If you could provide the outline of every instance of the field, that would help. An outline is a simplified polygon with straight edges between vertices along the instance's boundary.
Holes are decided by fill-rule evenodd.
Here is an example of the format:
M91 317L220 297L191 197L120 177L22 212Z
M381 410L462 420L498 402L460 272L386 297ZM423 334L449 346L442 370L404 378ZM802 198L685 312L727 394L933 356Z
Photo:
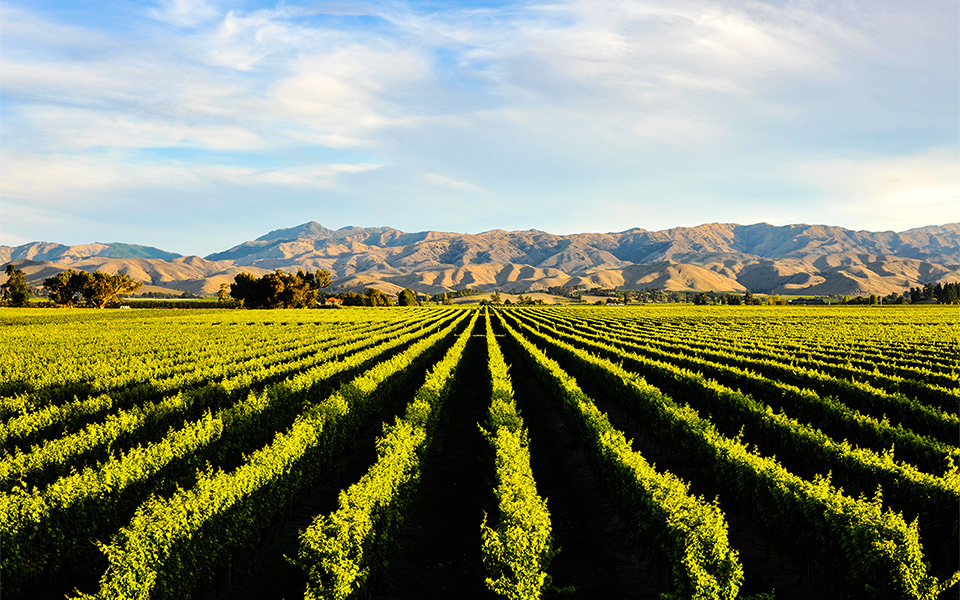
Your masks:
M3 598L539 598L851 598L887 599L957 597L960 498L960 360L957 307L833 307L547 306L518 308L449 307L322 310L2 310L0 510Z

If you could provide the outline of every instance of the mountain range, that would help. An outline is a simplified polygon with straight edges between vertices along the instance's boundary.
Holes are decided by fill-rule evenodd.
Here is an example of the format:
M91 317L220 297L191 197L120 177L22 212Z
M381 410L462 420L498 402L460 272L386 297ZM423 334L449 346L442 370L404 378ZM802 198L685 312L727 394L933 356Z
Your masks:
M429 231L409 233L386 227L329 229L315 222L275 231L204 258L180 255L151 247L117 243L67 246L39 241L15 247L0 245L0 264L15 263L33 284L68 268L126 273L151 289L211 294L242 270L259 275L272 270L326 269L334 275L333 289L358 291L371 286L392 294L405 287L431 294L468 287L489 291L496 289L528 293L559 285L610 288L683 290L826 295L887 294L930 282L960 281L960 223L924 227L899 233L857 231L827 225L713 224L654 231L636 228L617 233L588 233L557 235L537 230L515 231L496 230L475 234Z

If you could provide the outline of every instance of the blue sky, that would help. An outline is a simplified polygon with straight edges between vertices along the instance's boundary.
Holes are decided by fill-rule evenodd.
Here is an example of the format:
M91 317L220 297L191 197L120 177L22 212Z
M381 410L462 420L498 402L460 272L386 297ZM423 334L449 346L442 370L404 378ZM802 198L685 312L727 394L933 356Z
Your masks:
M351 225L468 232L534 228L558 233L659 229L713 222L825 223L859 229L896 231L960 220L960 10L956 1L843 1L585 0L526 2L409 2L157 0L131 2L3 0L0 22L0 243L14 245L36 240L76 243L120 241L152 245L180 253L206 255L276 229L314 220L332 228Z

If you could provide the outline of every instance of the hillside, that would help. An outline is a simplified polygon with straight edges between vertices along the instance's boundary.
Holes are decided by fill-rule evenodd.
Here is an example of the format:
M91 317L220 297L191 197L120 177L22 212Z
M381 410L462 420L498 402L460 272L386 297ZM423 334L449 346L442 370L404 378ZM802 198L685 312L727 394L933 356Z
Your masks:
M122 258L90 257L71 259L63 258L59 261L37 261L21 259L13 260L14 264L24 271L29 282L36 287L45 279L68 269L82 270L90 272L98 270L113 273L121 272L144 284L144 291L186 291L200 295L214 295L222 283L231 283L238 272L246 271L261 275L269 271L254 267L241 267L226 263L218 263L194 256L176 258L171 260L139 258Z
M291 228L276 230L205 258L187 257L153 248L126 244L91 244L71 246L38 242L13 248L0 246L0 263L17 262L34 283L65 268L120 271L151 285L210 294L243 269L258 274L275 269L326 269L334 273L334 288L358 290L374 285L391 294L407 286L428 294L468 287L484 290L542 291L551 286L611 287L788 294L885 294L929 282L960 280L960 223L925 227L899 233L858 231L824 225L712 224L658 231L634 228L620 233L556 235L537 230L513 231L494 230L474 235L433 231L409 233L386 227L329 229L314 221Z

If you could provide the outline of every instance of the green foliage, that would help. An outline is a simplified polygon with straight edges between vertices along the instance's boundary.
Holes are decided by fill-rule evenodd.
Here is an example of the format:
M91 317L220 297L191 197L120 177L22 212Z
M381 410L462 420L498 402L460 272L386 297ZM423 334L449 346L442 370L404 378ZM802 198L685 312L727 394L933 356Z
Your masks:
M538 494L530 462L527 434L513 399L512 385L507 366L495 338L488 313L486 319L486 340L488 352L488 368L492 384L491 402L486 437L494 452L497 482L494 492L498 501L497 527L488 527L486 515L481 526L481 548L484 566L487 573L486 584L491 591L512 600L533 599L540 598L552 581L546 571L554 554L550 515L546 501Z
M291 308L311 308L317 304L319 289L330 286L331 276L329 272L320 269L316 274L299 270L294 274L278 269L259 278L249 273L243 272L236 275L230 287L230 295L241 303L245 308L256 309Z
M479 315L475 312L469 324L440 362L436 364L406 410L404 417L385 429L377 444L378 459L359 481L340 494L337 510L329 515L321 515L302 533L298 562L308 575L305 599L345 599L362 587L372 571L384 563L391 542L403 521L406 506L419 480L421 458L429 446L441 410L467 342Z
M956 507L960 505L960 483L920 470L911 464L894 461L892 450L885 450L895 442L912 441L925 445L927 462L941 474L948 460L956 458L956 450L931 441L906 435L902 429L893 428L834 404L822 406L827 424L845 419L861 426L867 433L888 434L879 453L852 445L845 440L838 442L819 430L773 410L747 394L728 388L680 366L623 351L632 343L611 344L587 339L584 335L600 340L605 338L599 335L563 333L539 321L531 321L539 330L589 349L618 362L662 389L669 390L675 400L688 402L694 407L712 415L712 422L729 437L747 429L746 442L758 444L765 454L777 456L780 462L795 472L833 472L833 482L853 494L872 494L878 485L884 487L886 501L897 510L920 515L923 521L951 524L948 530L929 532L928 539L939 553L949 553L957 544L956 535L948 535L959 527ZM771 398L773 390L799 393L788 399L799 400L807 406L821 402L817 396L775 386L770 380L748 375L734 380L760 392L757 397ZM671 356L675 361L703 371L712 367L711 371L723 373L729 370L697 359Z
M68 306L72 306L78 301L78 297L91 280L91 275L87 272L70 269L44 280L44 286L51 301L58 305Z
M105 394L33 411L28 403L20 405L25 412L0 429L7 439L34 439L30 432L71 428L74 422L120 405L129 407L66 438L56 439L0 459L5 485L14 484L0 495L4 509L0 524L4 542L4 591L14 594L67 558L80 568L95 557L94 539L108 539L152 491L170 490L171 483L189 484L196 478L196 466L250 449L250 444L265 443L279 430L291 422L319 382L328 381L339 374L355 374L385 352L434 332L450 321L451 311L432 313L440 319L424 320L428 313L416 314L404 327L382 327L374 316L352 336L328 334L328 352L314 352L290 363L294 374L259 393L250 393L250 384L258 379L239 365L231 365L224 373L232 376L216 386L183 387L183 378L166 382L174 396L141 405L144 390L130 387L111 388L106 381L104 389L114 397ZM84 469L80 478L69 475L79 456L99 453L106 461ZM114 456L109 449L124 437L133 443L138 439L151 439L159 433L159 442L135 445ZM279 374L275 367L256 374L263 383L270 383ZM54 481L41 489L16 484L18 473L21 481ZM130 318L119 312L104 320L119 325ZM177 416L188 422L164 435ZM228 406L211 417L208 410L216 403ZM197 433L214 430L223 432L213 437ZM230 347L240 351L249 350L243 343ZM114 365L106 361L107 373L114 373ZM204 321L204 315L191 316L191 320ZM245 330L230 327L231 334Z
M691 495L686 482L645 462L571 378L616 404L660 447L672 450L679 474L718 493L720 503L754 514L758 533L802 559L795 566L818 570L843 598L945 598L960 573L937 581L932 575L956 570L958 463L957 416L960 411L960 359L955 340L956 311L948 307L683 307L646 304L639 307L520 307L497 310L508 318L507 336L488 337L492 396L484 426L497 470L497 507L483 520L480 538L489 585L506 597L536 597L549 587L549 514L529 470L528 433L512 399L512 383L497 342L510 344L542 375L540 390L553 396L642 543L674 576L672 597L729 598L739 579L719 505ZM477 312L438 308L319 311L81 311L4 308L0 313L4 344L0 357L0 536L3 597L37 596L47 581L68 580L71 570L103 573L99 597L177 598L199 593L236 554L256 542L326 470L404 381L412 383L437 362L403 416L384 429L376 463L329 517L330 560L315 572L322 583L356 590L389 560L407 501L416 491L421 453L428 447L456 361L443 353ZM65 273L60 284L63 304L88 305L82 289L95 275Z
M111 303L116 302L120 295L134 291L140 288L143 284L134 280L124 273L109 274L98 271L94 271L81 292L88 305L98 308L102 308Z
M354 292L343 292L334 296L342 300L344 306L360 306L377 307L392 306L392 299L377 288L368 288L362 295Z
M120 295L132 292L140 288L142 284L134 280L125 273L108 274L98 270L91 273L70 269L44 280L44 286L51 301L58 305L72 306L80 302L81 297L85 305L100 308L116 302Z
M7 279L0 287L0 299L14 307L20 307L28 305L30 297L33 295L33 291L28 284L24 272L11 263L6 266L5 272Z
M418 306L419 304L416 293L409 288L405 288L398 293L397 306Z
M380 306L392 306L392 301L389 296L385 295L383 292L376 288L368 288L364 293L366 306L371 306L375 307Z
M0 529L3 533L3 557L4 589L15 594L31 578L37 577L54 567L59 556L83 554L92 550L87 540L95 539L101 530L118 526L124 515L139 503L138 488L147 485L172 464L177 463L185 470L199 466L188 458L199 448L219 438L224 424L208 414L201 419L169 434L160 442L143 447L139 446L102 464L62 478L40 491L35 488L31 491L18 490L0 495ZM78 566L85 564L86 560L77 561Z
M302 351L279 353L270 364L260 360L243 360L243 353L236 354L232 363L217 376L212 370L212 362L206 362L202 380L176 377L165 379L163 386L150 386L149 394L164 395L161 399L144 401L143 390L129 387L86 400L51 406L12 418L7 427L0 429L0 437L6 445L25 447L29 441L43 440L44 433L55 428L67 429L72 425L100 415L111 408L119 410L73 433L32 446L27 452L17 450L0 458L0 483L12 486L19 481L22 487L47 483L53 478L66 474L77 461L98 458L137 439L151 439L162 434L178 420L197 418L204 409L214 409L247 399L251 389L279 381L288 395L298 389L312 389L320 381L332 381L349 373L376 356L435 328L435 322L419 321L410 325L378 327L377 336L366 326L348 334L328 333L325 338L318 336L313 350L305 355ZM239 404L223 417L236 428L241 426L240 418L251 418L254 406L260 411L267 406L254 400L249 407ZM277 402L280 393L267 390L272 402ZM392 339L385 343L383 335L390 335ZM241 344L236 350L247 349ZM287 377L291 371L298 374Z
M956 578L941 583L929 574L920 545L917 523L907 524L900 514L884 509L880 503L849 498L824 480L806 481L789 472L777 460L753 454L741 441L723 436L711 422L698 416L693 409L676 405L670 398L621 366L590 354L572 345L539 334L531 327L524 329L569 358L579 375L600 381L656 433L661 443L685 449L692 470L723 483L731 496L764 517L762 524L778 534L796 539L805 551L815 553L825 574L845 573L844 583L856 596L868 592L876 597L933 599ZM526 346L531 354L539 353L528 342Z
M301 489L317 476L329 452L334 452L353 436L366 417L378 408L392 380L412 374L411 365L448 337L467 315L463 312L455 321L441 330L414 343L402 352L378 363L316 405L307 407L286 430L276 434L272 442L250 455L240 467L232 471L215 470L200 474L194 487L181 490L169 497L156 497L141 505L131 523L122 528L105 551L110 563L96 598L176 598L210 579L215 565L238 547L254 538L267 521L268 516L282 511ZM275 424L265 423L267 431L275 431Z
M666 558L672 569L676 586L675 597L702 599L734 599L743 581L743 570L736 551L730 548L725 518L717 505L689 494L688 484L669 473L659 473L638 453L633 451L622 433L614 428L606 417L580 389L573 378L566 373L553 361L508 325L503 323L512 340L520 346L545 380L555 387L567 413L576 423L586 443L593 449L597 462L624 504L634 517L637 535L647 544L653 543Z

